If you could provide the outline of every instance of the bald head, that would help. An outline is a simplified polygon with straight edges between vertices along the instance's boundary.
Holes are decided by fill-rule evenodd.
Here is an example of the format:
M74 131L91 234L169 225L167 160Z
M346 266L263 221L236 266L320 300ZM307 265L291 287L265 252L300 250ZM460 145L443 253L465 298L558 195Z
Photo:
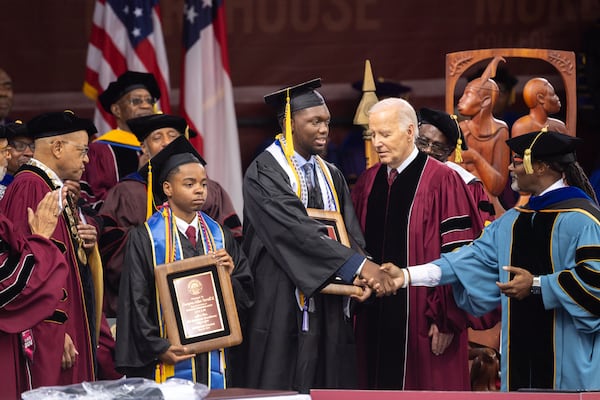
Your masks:
M534 108L538 103L538 95L544 96L547 92L550 84L546 79L538 77L529 80L525 85L523 91L523 95L524 101L528 108Z

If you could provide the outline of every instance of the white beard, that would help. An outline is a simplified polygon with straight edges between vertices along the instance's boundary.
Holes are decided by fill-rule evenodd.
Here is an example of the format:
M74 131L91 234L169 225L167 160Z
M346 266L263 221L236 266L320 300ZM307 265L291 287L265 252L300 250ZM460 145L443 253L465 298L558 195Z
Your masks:
M511 179L511 189L516 192L520 192L520 189L518 185L518 181L514 178L511 176L508 177Z

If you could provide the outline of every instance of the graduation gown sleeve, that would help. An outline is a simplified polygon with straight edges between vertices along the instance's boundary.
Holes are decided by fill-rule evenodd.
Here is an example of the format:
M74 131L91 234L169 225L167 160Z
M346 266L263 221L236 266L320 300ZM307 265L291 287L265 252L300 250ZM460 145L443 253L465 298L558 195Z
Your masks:
M148 376L148 372L153 373L155 362L160 354L166 351L170 345L168 340L161 338L157 318L157 309L151 242L145 226L138 226L129 233L123 272L120 283L115 362L117 370L129 376Z
M52 314L59 301L63 296L63 290L68 272L68 267L64 258L58 247L49 240L37 235L30 235L26 237L15 231L11 224L4 216L0 215L0 244L6 246L5 250L0 255L0 275L5 278L0 281L0 331L14 333L30 328Z

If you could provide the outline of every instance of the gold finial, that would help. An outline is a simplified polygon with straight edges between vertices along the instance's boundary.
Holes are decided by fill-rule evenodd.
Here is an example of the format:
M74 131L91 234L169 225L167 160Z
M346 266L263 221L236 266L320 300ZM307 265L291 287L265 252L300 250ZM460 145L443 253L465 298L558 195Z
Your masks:
M376 93L376 86L372 71L370 61L365 59L365 66L363 84L362 90L363 94L354 116L353 124L366 127L368 124L368 111L378 100Z

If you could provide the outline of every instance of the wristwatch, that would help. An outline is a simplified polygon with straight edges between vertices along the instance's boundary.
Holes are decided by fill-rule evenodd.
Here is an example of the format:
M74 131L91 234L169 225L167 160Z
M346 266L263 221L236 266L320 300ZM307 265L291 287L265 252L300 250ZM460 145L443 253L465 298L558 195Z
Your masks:
M533 276L533 282L531 288L531 293L535 295L537 295L541 294L541 283L540 276Z

